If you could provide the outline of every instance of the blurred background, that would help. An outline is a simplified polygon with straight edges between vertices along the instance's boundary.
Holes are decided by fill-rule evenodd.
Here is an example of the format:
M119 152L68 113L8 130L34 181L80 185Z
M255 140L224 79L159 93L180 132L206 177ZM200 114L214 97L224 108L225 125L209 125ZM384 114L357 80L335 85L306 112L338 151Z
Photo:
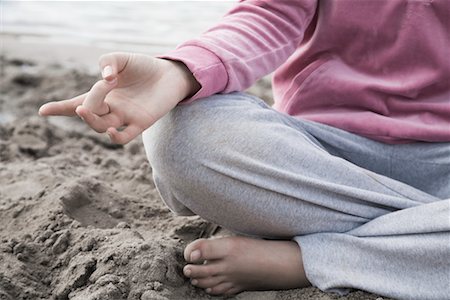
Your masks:
M180 43L199 34L214 24L234 5L236 1L141 1L6 1L0 0L1 14L1 55L25 56L47 61L62 60L68 62L76 60L86 66L101 53L112 51L129 51L146 53L152 55L162 53L173 48Z

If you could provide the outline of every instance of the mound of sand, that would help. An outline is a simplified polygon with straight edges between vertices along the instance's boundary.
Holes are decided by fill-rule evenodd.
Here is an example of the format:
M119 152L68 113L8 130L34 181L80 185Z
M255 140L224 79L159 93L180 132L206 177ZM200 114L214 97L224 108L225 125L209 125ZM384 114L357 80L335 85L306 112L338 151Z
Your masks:
M197 217L175 217L162 202L152 181L152 171L145 157L142 144L138 139L125 146L111 145L106 138L91 131L77 118L41 118L37 116L37 108L46 101L63 99L88 90L97 78L58 66L43 66L27 61L1 58L0 133L0 299L166 299L211 299L202 290L192 287L181 271L184 264L182 252L186 243L197 238L210 235L215 226ZM336 299L338 296L325 294L314 288L300 290L241 293L234 299ZM356 292L343 299L376 299L377 296Z

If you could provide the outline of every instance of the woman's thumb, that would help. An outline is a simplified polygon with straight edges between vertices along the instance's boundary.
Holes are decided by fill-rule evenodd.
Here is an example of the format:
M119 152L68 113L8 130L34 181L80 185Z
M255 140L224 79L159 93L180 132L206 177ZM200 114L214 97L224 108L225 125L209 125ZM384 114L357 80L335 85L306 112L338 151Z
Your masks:
M115 53L110 53L102 55L99 60L99 63L102 74L103 79L110 81L116 78L119 73L123 71L127 64L130 58L131 54L129 53L113 52Z

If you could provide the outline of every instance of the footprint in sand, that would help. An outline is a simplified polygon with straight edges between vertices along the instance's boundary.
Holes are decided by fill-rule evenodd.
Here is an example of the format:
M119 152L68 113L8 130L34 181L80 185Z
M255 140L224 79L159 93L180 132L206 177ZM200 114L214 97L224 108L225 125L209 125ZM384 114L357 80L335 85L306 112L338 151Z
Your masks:
M99 183L93 183L89 180L80 180L80 181L70 186L62 186L62 192L63 194L60 198L63 208L65 214L74 219L80 222L83 227L92 226L98 228L114 228L120 221L104 211L108 211L102 204L107 203L111 200L110 197L111 195L103 190Z

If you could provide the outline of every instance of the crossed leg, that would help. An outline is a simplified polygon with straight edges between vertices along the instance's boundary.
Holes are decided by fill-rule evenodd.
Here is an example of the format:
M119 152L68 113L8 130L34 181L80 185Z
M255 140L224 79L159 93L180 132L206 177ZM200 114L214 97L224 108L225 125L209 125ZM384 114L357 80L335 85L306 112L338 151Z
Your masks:
M228 95L218 95L187 105L180 105L143 134L147 155L152 166L154 179L162 198L174 212L183 215L196 214L238 233L259 238L242 237L195 241L185 248L185 258L190 263L184 269L185 275L191 278L193 283L214 294L226 294L252 289L282 289L306 286L310 283L324 290L341 290L345 288L357 288L388 296L439 299L449 289L441 283L448 269L448 242L450 227L448 222L449 202L442 197L450 197L449 185L441 178L443 188L433 195L414 187L414 183L431 178L422 178L420 173L411 182L394 174L396 148L407 153L425 149L388 146L325 126L297 120L274 111L257 99L243 94L236 93ZM449 144L442 144L429 166L439 174L449 176ZM399 161L398 166L406 172L415 172L414 160ZM362 160L357 166L351 159L361 160L361 155L366 155L367 161ZM425 289L416 283L425 280L428 285ZM416 221L424 218L430 222L425 223ZM436 160L442 168L436 168Z

